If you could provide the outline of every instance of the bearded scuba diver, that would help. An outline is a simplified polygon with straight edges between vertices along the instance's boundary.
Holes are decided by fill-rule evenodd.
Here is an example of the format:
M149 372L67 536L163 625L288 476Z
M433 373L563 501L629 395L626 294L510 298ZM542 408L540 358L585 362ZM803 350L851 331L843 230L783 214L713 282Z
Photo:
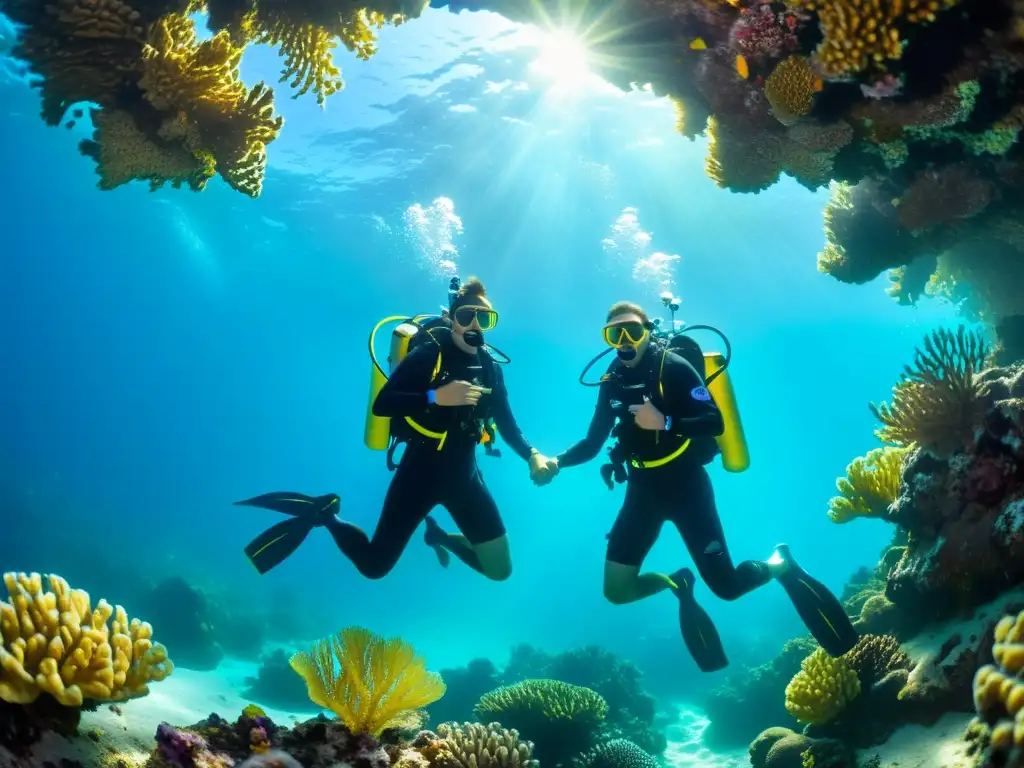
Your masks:
M667 293L661 299L673 314L670 330L662 330L638 304L616 302L608 311L602 335L609 348L589 363L580 378L581 383L599 387L598 400L586 437L548 463L553 473L594 459L612 434L618 441L610 450L611 462L602 468L602 476L611 489L615 482L626 482L625 500L608 536L603 592L610 603L625 604L641 600L668 589L678 598L680 628L685 644L701 670L709 673L727 667L728 661L715 625L694 598L695 577L688 567L669 575L640 571L665 522L675 524L701 578L717 597L731 602L775 579L782 585L810 632L831 656L840 656L854 646L859 636L836 597L798 565L785 544L778 545L769 560L734 563L728 549L706 465L720 455L726 471L743 472L749 465L749 456L727 368L732 354L724 334L708 325L677 328L674 317L679 301ZM702 329L717 332L726 344L726 354L704 353L688 332ZM616 356L598 383L583 381L590 367L611 350Z
M290 491L265 494L235 504L269 509L291 516L253 540L244 551L261 574L278 565L297 548L315 527L327 527L337 546L366 578L379 579L392 571L420 523L427 523L425 540L446 568L452 554L490 580L503 581L511 575L511 557L504 524L476 461L477 445L494 446L494 426L511 450L527 462L535 482L547 475L549 459L532 447L521 432L512 413L499 361L509 362L502 352L484 341L484 333L493 330L499 320L481 281L472 277L463 284L454 277L450 287L448 308L439 316L393 317L383 319L372 331L369 343L372 367L370 402L364 440L371 449L386 451L388 467L394 472L373 537L352 523L339 519L340 499L336 494L312 497ZM399 322L392 335L389 377L378 362L374 350L375 335L384 324ZM437 505L445 507L461 533L447 534L428 514ZM398 445L406 446L399 462L393 460Z

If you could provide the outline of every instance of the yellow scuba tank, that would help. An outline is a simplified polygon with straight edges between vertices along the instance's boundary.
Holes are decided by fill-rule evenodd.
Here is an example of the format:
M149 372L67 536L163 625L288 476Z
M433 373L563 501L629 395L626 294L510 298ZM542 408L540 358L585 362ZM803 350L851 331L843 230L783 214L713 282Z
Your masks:
M727 471L737 473L745 471L750 465L749 449L744 433L733 387L727 370L722 370L726 362L724 355L716 352L705 352L704 357L704 381L711 379L708 390L722 414L724 423L724 432L715 439L721 452L722 467Z
M408 351L410 341L421 328L415 322L417 318L412 318L413 322L409 322L407 316L392 316L380 321L370 334L371 376L364 431L364 444L372 450L386 451L390 443L390 418L375 416L373 412L374 401L390 375L404 358ZM377 361L374 351L374 343L377 332L387 323L401 321L392 332L388 357L389 369L386 375Z

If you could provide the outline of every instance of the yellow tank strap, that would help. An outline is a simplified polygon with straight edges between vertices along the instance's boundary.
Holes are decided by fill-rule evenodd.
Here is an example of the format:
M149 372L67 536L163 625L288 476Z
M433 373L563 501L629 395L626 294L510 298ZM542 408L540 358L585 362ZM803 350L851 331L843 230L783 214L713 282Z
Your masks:
M410 417L406 416L405 420L410 427L423 436L438 441L437 450L442 450L446 440L448 432L438 432L430 430L415 421ZM431 384L436 379L441 370L443 360L441 351L439 351L436 362L431 375ZM428 335L437 343L432 334L427 330Z
M656 468L667 464L681 456L690 447L691 439L686 439L681 446L667 455L661 458L648 461L631 460L632 466L636 468ZM667 346L663 351L659 368L659 375L658 384L659 396L664 399L663 375L665 360L669 350ZM660 433L656 437L656 441L660 441Z
M639 461L635 459L631 459L631 464L636 468L656 468L667 464L681 456L690 446L691 440L687 439L681 446L666 456L661 458L648 461Z
M446 440L448 432L437 432L429 430L418 423L408 416L404 419L416 432L428 438L433 439L438 441L437 450L442 450Z

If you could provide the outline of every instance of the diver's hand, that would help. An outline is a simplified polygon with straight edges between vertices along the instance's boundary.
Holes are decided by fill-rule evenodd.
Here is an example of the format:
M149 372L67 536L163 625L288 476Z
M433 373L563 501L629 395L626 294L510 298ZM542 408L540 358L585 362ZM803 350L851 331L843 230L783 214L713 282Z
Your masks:
M530 457L529 462L530 475L531 479L536 485L541 486L548 484L558 472L558 468L557 461L549 458L538 452L533 452Z
M661 431L665 429L666 425L666 420L665 415L652 404L650 400L646 399L642 405L629 406L629 411L633 414L636 425L642 429L654 431Z
M440 406L450 407L463 406L476 406L484 389L467 381L455 380L435 389L435 403Z

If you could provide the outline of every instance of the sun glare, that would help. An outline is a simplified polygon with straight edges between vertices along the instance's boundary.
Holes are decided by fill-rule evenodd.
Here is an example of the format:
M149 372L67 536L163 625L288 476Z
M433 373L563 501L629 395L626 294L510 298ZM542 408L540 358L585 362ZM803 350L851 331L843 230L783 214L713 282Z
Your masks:
M571 33L564 31L545 33L539 42L538 56L532 63L533 70L551 81L553 87L570 90L583 87L593 77L588 66L589 53L583 41Z

